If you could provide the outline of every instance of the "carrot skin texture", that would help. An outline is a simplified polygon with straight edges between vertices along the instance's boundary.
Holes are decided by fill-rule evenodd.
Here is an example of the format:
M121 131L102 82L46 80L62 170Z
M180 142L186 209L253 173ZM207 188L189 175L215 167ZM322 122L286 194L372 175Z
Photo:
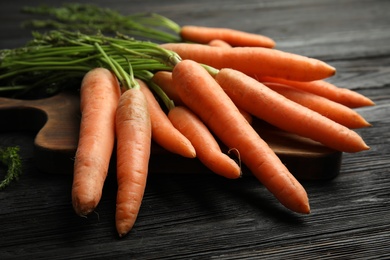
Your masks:
M369 149L361 137L355 132L305 107L294 102L271 90L256 80L238 71L230 69L221 69L215 78L233 102L255 116L264 120L284 130L312 139L336 150L347 152L357 152Z
M177 106L169 111L168 116L174 126L186 136L193 144L196 150L197 158L208 168L215 173L230 179L235 179L241 177L241 170L237 163L232 159L221 151L219 145L209 130L198 117L187 108L179 106Z
M361 94L346 88L340 88L333 84L323 80L317 80L308 82L304 82L288 80L280 78L270 77L258 77L254 77L261 82L269 82L278 83L286 85L327 98L333 101L344 105L351 108L355 108L367 106L371 106L375 105L373 101Z
M172 78L172 72L166 71L160 71L156 73L155 73L153 77L153 82L160 86L160 87L167 95L170 99L174 101L175 105L181 106L185 106L185 105L178 94L174 86ZM240 112L250 124L252 123L253 119L252 115L246 111L240 108L239 109Z
M75 211L78 215L85 216L92 212L98 204L101 198L104 182L106 178L115 141L115 113L120 95L120 87L115 75L108 70L103 68L97 68L88 72L84 77L81 85L80 94L80 99L81 119L78 145L75 157L73 182L72 187L72 204Z
M352 129L356 128L360 128L367 127L371 126L360 114L348 107L341 104L317 95L284 85L278 83L274 83L264 82L266 86L289 99L306 107L321 114L326 117L340 124Z
M278 77L292 80L309 81L327 78L334 75L336 71L333 67L322 61L291 53L285 52L279 50L257 47L216 48L212 46L198 44L178 43L161 44L162 47L176 52L183 59L189 59L204 64L208 65L217 69L230 68L238 70L246 74L259 77L266 76Z
M254 47L258 47L273 48L275 45L275 41L268 37L261 35L228 28L218 28L198 26L192 26L188 25L186 26L182 26L180 34L183 40L197 43L206 44L215 39L224 41L230 45L235 47L239 46Z
M213 39L215 40L212 40L209 42L208 43L209 46L218 47L231 48L232 46L228 43L222 40L217 39Z
M116 116L117 152L117 181L118 185L117 196L116 213L115 218L117 231L120 237L126 235L132 228L138 215L141 205L146 185L151 144L151 123L146 99L143 93L137 88L133 88L124 92L121 97L118 106Z
M176 105L183 105L183 104L173 85L172 78L172 73L169 71L159 71L154 74L152 81L160 87L174 103Z
M251 114L245 110L239 107L238 108L239 112L240 112L245 119L246 119L249 124L252 124L253 120L253 118Z
M174 83L182 100L194 113L198 115L201 119L220 140L230 148L237 149L243 162L251 171L280 202L286 207L293 211L303 213L309 213L310 209L307 194L302 186L288 170L272 150L249 124L240 113L235 105L222 89L204 68L195 62L190 60L184 60L175 66L172 75Z
M148 110L150 114L151 125L152 129L152 138L155 142L168 151L188 158L196 158L196 153L195 149L189 140L179 131L174 127L164 111L162 109L158 102L155 98L153 94L144 82L140 80L137 80L141 88L141 90L145 96L147 100L148 106Z

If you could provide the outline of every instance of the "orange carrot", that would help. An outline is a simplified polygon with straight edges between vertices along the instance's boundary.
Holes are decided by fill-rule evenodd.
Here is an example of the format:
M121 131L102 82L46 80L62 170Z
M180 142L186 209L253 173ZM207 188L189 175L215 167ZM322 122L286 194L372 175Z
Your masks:
M245 110L239 107L238 108L239 112L240 112L245 119L246 119L249 124L252 124L253 120L253 118L251 114Z
M139 88L131 88L123 93L120 99L117 110L116 115L117 155L117 180L118 186L116 208L116 228L119 235L121 237L128 233L132 228L138 215L143 197L147 179L148 165L150 156L151 140L151 123L146 98Z
M206 70L196 62L189 60L183 60L174 67L172 75L175 87L184 103L193 111L228 148L235 149L239 152L241 160L251 171L276 197L284 206L294 211L304 213L310 213L310 208L306 191L294 177L267 144L249 124L241 114L235 105L223 90Z
M162 47L175 52L183 59L189 59L204 64L208 65L217 69L226 68L230 68L238 70L248 75L260 77L267 76L278 77L292 80L309 81L323 79L334 75L336 71L333 67L319 60L299 55L278 50L258 47L215 48L215 47L199 44L177 43L168 43L161 45Z
M182 26L180 34L183 40L198 43L206 44L215 39L222 40L226 42L232 46L261 47L272 48L275 46L275 42L271 38L261 35L228 28L217 28L198 26Z
M282 84L276 83L264 82L263 84L280 94L291 100L319 113L324 116L332 120L349 128L359 128L371 126L360 114L348 107L333 101L317 95L294 88Z
M222 40L216 39L212 40L207 44L210 46L218 47L222 47L231 48L232 46L228 43Z
M172 79L172 73L169 71L159 71L154 74L154 75L152 79L154 83L156 83L167 95L175 104L176 105L183 106L184 104L178 94L174 87ZM246 111L240 108L239 109L240 113L244 116L247 121L251 124L253 120L252 115Z
M309 82L292 81L280 78L268 77L254 77L262 82L271 82L283 84L303 90L321 96L339 103L351 108L354 108L366 106L370 106L375 105L373 101L361 94L351 90L343 88L338 87L333 84L323 80L317 80Z
M369 148L357 133L301 105L296 103L273 91L254 79L238 71L230 69L221 69L215 77L215 78L234 103L241 107L255 116L264 120L284 130L312 139L336 150L347 152L358 152Z
M209 130L198 117L187 108L179 106L176 106L168 112L168 116L174 126L188 138L194 146L196 150L197 158L208 168L215 173L230 179L234 179L240 177L241 173L240 166L228 156L222 152L219 145Z
M115 140L115 113L120 95L120 88L117 78L109 70L102 68L97 68L86 73L81 84L80 95L81 120L78 145L75 157L73 182L72 189L72 202L75 212L79 215L84 216L92 212L100 201L103 187L107 174Z
M182 101L181 100L173 86L172 77L172 73L169 71L158 71L153 75L152 80L153 82L159 86L174 103L176 105L183 105Z
M151 125L152 129L152 138L155 142L168 151L189 158L196 158L196 153L195 149L189 140L179 131L174 127L164 111L162 109L160 105L144 81L137 80L141 88L141 90L145 96L147 100L148 106L148 110L150 114Z

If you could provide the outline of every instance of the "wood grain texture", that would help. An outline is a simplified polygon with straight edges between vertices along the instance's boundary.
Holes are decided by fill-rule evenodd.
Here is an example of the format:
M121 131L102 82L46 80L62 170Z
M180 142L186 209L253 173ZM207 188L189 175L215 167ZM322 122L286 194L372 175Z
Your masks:
M207 1L152 1L90 1L125 12L154 11L168 16L181 24L192 24L214 26L223 26L265 34L275 39L280 49L323 59L338 69L337 75L329 80L338 85L365 94L376 102L376 106L358 110L374 127L358 130L372 150L355 154L344 154L340 175L331 181L308 181L302 182L309 195L312 211L308 216L297 215L286 210L253 178L249 176L238 180L228 180L212 175L200 175L195 178L187 175L156 175L149 178L144 200L136 225L129 235L123 239L117 239L114 222L116 180L114 176L110 175L105 186L103 198L95 214L86 219L77 217L72 210L70 196L71 176L45 174L36 168L33 161L33 133L27 132L1 131L0 136L0 146L21 145L25 170L19 181L0 193L0 259L50 258L55 259L108 259L342 259L386 259L390 254L390 180L389 176L390 110L390 30L389 1L377 0L325 0L237 1L229 0L211 4ZM17 46L29 39L29 31L18 27L24 16L18 13L20 6L38 3L53 4L60 1L29 1L0 2L0 48ZM0 168L0 175L4 177L4 168ZM5 122L1 122L0 129L4 128Z

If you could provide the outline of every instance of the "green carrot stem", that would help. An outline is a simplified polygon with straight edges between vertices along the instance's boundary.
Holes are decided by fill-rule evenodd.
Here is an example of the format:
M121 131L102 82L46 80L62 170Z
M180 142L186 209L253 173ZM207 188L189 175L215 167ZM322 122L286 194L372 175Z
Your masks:
M149 72L151 71L144 70L143 71L139 71L136 73L136 77L146 82L148 86L152 89L153 92L157 94L167 108L169 110L175 107L174 103L159 86L152 81L153 73Z
M119 32L133 36L137 36L148 39L166 42L176 42L180 41L179 33L180 27L178 24L164 16L156 14L145 14L123 15L118 12L107 8L103 8L89 4L66 4L58 8L44 6L36 7L24 7L21 11L34 14L47 15L55 19L50 19L38 20L36 19L25 22L23 26L31 26L37 28L50 28L72 30L79 30L85 32L95 32L99 31L105 33L114 33Z
M0 183L0 190L1 190L8 186L12 181L17 180L22 172L22 162L21 158L19 154L19 147L15 146L17 147L12 147L0 148L0 162L7 166L7 172L5 177Z

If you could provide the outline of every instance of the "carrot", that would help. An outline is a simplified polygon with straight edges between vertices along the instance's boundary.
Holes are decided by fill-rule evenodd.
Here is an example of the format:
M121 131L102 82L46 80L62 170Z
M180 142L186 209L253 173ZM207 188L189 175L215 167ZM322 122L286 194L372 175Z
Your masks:
M196 158L196 152L193 146L189 140L179 131L174 127L164 111L162 109L158 102L144 81L137 80L141 88L141 90L147 99L148 109L150 116L152 131L152 138L155 142L168 151L189 158Z
M117 178L118 188L117 192L116 213L115 219L117 232L121 238L129 232L132 228L138 215L142 201L147 180L148 166L150 156L151 140L151 123L146 99L142 91L138 88L134 87L124 92L120 98L116 114L116 118L115 122L117 139Z
M208 43L209 46L219 47L223 47L230 48L233 47L228 43L222 40L217 39L213 39L215 40L212 40L209 42Z
M236 46L259 47L274 48L275 44L274 40L268 37L261 35L228 28L217 28L198 26L182 26L180 33L183 40L192 42L206 44L215 39L222 40L226 42L230 45L236 47Z
M271 90L256 80L238 71L230 69L221 69L215 77L216 80L234 103L256 116L282 129L317 141L329 147L340 151L349 152L356 152L369 149L369 148L357 133L301 105L294 102Z
M323 80L317 80L309 82L292 81L280 78L268 77L254 77L262 82L271 82L283 84L303 90L321 96L351 108L354 108L366 106L370 106L375 105L373 101L363 95L352 90L338 87L333 84Z
M154 83L155 83L166 93L169 98L173 100L173 102L177 105L183 106L184 104L174 87L172 79L172 73L169 71L159 71L154 74L154 75L152 79ZM240 108L239 109L240 113L244 116L247 121L251 124L253 120L252 115L246 111Z
M208 168L215 173L230 179L234 179L241 176L241 172L240 168L235 161L221 151L220 147L215 138L201 120L191 111L188 108L180 106L176 106L168 112L168 116L174 126L188 138L194 146L196 150L197 158Z
M307 213L311 212L306 191L294 177L267 144L249 124L241 114L233 102L207 71L197 63L191 60L183 60L174 67L172 74L174 84L182 100L209 128L228 148L235 149L239 152L241 160L251 171L283 205L296 212Z
M183 105L183 103L180 98L175 89L173 86L172 77L172 73L169 71L158 71L153 75L152 80L153 82L159 86L174 103L176 105Z
M95 209L101 198L102 190L107 174L115 140L115 113L120 95L120 89L118 81L115 76L109 70L102 68L97 68L88 72L84 77L81 85L80 94L80 101L81 119L78 146L75 156L73 181L72 188L72 202L74 210L78 215L85 216Z
M210 46L198 44L178 43L161 44L162 47L175 52L183 59L190 59L200 63L208 65L217 69L230 68L238 70L246 74L259 77L266 76L278 77L291 80L308 81L323 79L334 75L336 71L333 67L319 60L303 56L278 50L258 47L217 48Z
M239 111L249 124L252 124L253 120L253 119L252 115L245 110L239 107L238 108Z
M317 95L294 88L282 84L276 83L264 82L263 84L280 94L287 98L308 108L319 113L324 116L332 120L349 128L359 128L371 126L360 114L348 107L333 101Z

